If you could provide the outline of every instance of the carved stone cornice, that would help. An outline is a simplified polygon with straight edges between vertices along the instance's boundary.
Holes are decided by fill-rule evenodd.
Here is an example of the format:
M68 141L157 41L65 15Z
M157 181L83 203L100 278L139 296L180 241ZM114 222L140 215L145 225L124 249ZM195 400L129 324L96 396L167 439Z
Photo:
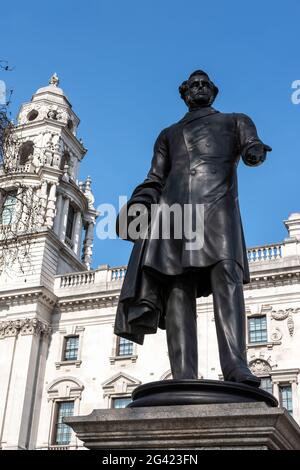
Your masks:
M244 290L248 290L260 288L273 287L298 284L300 283L300 271L293 271L295 272L277 273L267 274L265 272L259 275L250 273L251 280L249 284L244 285Z
M4 321L0 322L0 339L3 339L7 337L15 337L19 335L19 334L24 335L35 335L37 336L41 334L45 336L49 336L52 330L49 324L41 321L36 318L27 318L23 319L13 320Z
M14 291L2 291L2 294L0 298L0 302L6 305L15 304L26 304L34 302L40 301L49 306L54 306L56 302L56 298L51 292L46 289L42 287L43 288L37 289L21 289Z
M66 298L58 300L56 305L56 309L62 312L71 311L75 310L89 310L87 309L114 307L118 305L119 295L109 295L107 296L103 296L79 298L74 297L69 299Z

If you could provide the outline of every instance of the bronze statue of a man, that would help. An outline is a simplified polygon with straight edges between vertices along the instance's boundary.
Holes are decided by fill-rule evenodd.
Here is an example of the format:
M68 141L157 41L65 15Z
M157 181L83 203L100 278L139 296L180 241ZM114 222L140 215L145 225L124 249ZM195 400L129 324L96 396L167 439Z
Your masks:
M114 333L142 345L145 334L155 333L158 327L166 329L168 349L173 379L198 379L197 329L196 298L213 294L214 311L221 367L225 380L259 386L260 380L252 374L247 365L246 350L245 312L243 290L243 283L249 283L249 269L238 201L237 180L237 167L241 156L246 165L256 166L262 163L271 149L260 140L254 124L247 115L236 113L222 113L211 107L219 90L204 71L196 70L179 88L179 93L190 110L180 121L163 130L157 138L150 170L145 181L135 189L128 203L119 215L117 229L122 238L133 239L128 235L122 236L132 217L128 217L124 228L124 213L127 217L131 207L137 204L143 204L150 213L151 206L161 207L177 205L191 208L190 217L183 220L183 224L193 224L200 206L202 217L202 242L197 248L191 247L185 229L180 237L174 235L174 223L171 219L170 237L156 236L142 236L135 240L119 300ZM150 229L160 224L161 210L151 211Z

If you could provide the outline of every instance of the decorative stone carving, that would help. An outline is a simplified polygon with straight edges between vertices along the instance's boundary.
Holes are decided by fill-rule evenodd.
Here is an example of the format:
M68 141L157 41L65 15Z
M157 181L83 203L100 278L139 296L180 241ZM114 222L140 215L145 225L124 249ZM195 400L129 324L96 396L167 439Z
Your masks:
M282 334L281 330L279 328L275 328L275 330L271 335L271 340L275 342L279 341L281 340L283 335Z
M48 118L51 119L57 120L58 118L58 114L57 110L51 107L48 112L47 115Z
M48 395L48 400L52 400L64 398L81 398L82 392L84 390L84 386L82 382L77 378L70 376L64 376L57 378L52 382L51 382L47 389Z
M104 393L104 397L122 393L124 394L131 393L137 386L141 384L140 380L137 379L123 372L119 372L108 380L103 383L102 385Z
M294 330L294 322L293 317L291 311L288 316L287 323L288 329L290 336L293 336Z
M22 326L21 331L20 330L21 335L38 335L42 333L47 336L51 333L51 328L48 324L44 323L39 320L35 318L31 318L33 319L25 319Z
M94 208L93 204L94 204L95 199L91 190L91 178L92 177L88 176L85 182L84 187L84 193L88 201L88 204L89 208Z
M262 359L257 359L255 360L250 362L249 365L252 372L253 373L259 375L268 375L271 371L272 369L270 365L266 360Z
M58 119L63 122L67 124L68 122L71 118L70 119L70 114L64 109L62 109L59 113Z
M0 339L5 339L3 338L9 337L18 336L19 332L22 335L36 335L43 334L47 337L51 332L51 327L47 324L41 321L36 318L25 318L27 319L13 320L0 322Z
M54 227L53 226L54 219L55 213L56 192L56 185L57 184L53 183L50 188L50 190L47 204L46 219L46 225L50 228Z
M85 266L86 264L87 269L90 269L91 265L93 248L94 227L94 221L93 221L88 224L88 226L86 230L86 234L83 246L83 259Z
M18 335L23 324L21 320L16 320L12 321L4 321L0 322L0 339L4 339L3 338L16 336Z
M278 321L280 321L284 320L288 317L290 308L289 310L284 310L272 311L271 316L273 318Z
M284 320L289 317L288 316L298 312L300 311L300 308L290 308L286 309L282 309L277 311L273 310L271 314L271 317L279 321Z
M300 312L300 308L289 308L284 310L272 311L271 317L276 320L281 321L287 319L287 325L290 336L293 336L294 330L294 325L293 314Z
M56 72L51 76L51 78L49 80L49 84L54 86L58 86L59 84L59 79Z

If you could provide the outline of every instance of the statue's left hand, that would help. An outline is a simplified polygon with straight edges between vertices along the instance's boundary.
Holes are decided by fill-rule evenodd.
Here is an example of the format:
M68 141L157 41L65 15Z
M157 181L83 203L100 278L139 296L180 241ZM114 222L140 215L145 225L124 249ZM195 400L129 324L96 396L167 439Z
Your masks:
M260 143L259 143L252 145L247 151L247 152L245 156L245 163L250 166L257 166L261 164L265 161L267 152L272 150L272 148L267 145Z

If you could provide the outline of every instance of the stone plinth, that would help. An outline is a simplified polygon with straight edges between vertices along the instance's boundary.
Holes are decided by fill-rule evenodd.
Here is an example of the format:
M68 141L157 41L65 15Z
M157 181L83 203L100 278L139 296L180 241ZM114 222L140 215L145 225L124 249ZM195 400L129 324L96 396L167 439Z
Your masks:
M291 416L282 408L268 407L264 402L253 403L237 403L202 405L183 405L94 410L90 415L86 416L65 418L65 422L73 428L79 438L88 449L182 449L256 449L269 450L273 449L300 450L300 428Z

